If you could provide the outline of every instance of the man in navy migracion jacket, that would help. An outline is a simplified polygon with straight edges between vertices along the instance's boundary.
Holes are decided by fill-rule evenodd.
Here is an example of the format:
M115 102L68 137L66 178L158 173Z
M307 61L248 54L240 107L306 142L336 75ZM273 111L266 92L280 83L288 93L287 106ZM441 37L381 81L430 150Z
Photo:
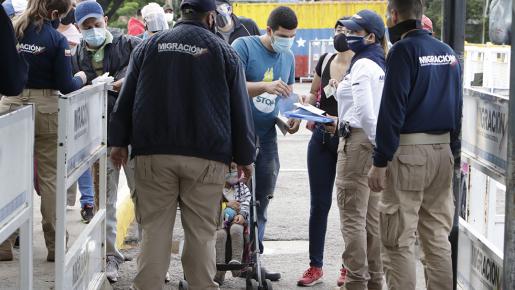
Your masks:
M390 39L394 44L388 56L386 78L378 120L373 166L369 173L369 186L375 192L383 191L380 209L381 238L383 245L382 255L388 289L415 290L415 231L418 231L426 260L427 290L453 290L451 258L451 248L448 238L452 224L454 211L452 184L454 159L453 152L459 150L459 133L461 126L462 95L461 70L458 58L449 46L432 37L430 33L422 29L423 3L419 0L389 0L387 21Z

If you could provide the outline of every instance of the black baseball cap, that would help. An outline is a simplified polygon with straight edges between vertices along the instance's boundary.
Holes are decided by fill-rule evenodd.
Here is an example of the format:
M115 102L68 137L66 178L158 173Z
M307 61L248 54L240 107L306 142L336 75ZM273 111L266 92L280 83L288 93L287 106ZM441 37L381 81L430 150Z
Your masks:
M204 12L215 11L216 9L216 4L215 0L183 0L181 4L180 8L183 9L187 7L190 7L196 11L200 12Z
M369 10L362 10L347 20L340 20L339 22L349 30L354 31L365 30L370 33L374 33L379 40L383 39L385 34L385 25L382 19L378 14L373 11Z

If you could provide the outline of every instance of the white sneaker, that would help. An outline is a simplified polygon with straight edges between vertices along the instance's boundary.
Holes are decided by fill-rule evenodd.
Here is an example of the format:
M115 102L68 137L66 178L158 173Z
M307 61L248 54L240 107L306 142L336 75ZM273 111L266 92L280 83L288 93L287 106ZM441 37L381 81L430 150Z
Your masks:
M106 274L107 278L111 283L115 283L118 281L119 275L118 271L119 269L119 264L115 257L111 256L108 256L107 258L106 269Z
M165 278L165 284L167 284L171 282L171 278L169 273L167 271Z

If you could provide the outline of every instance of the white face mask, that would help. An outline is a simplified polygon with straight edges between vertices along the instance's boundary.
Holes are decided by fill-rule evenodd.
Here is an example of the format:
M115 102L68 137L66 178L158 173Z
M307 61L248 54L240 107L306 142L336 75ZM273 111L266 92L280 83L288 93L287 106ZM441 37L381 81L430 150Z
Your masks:
M231 172L227 173L225 178L227 183L231 185L235 185L236 184L240 181L238 173L238 171L229 171Z
M165 19L169 24L172 23L173 23L174 19L174 14L172 13L165 13L164 16L165 14Z
M82 34L84 38L84 39L89 46L94 48L99 47L105 42L106 38L106 29L104 28L91 28L87 30L82 30Z

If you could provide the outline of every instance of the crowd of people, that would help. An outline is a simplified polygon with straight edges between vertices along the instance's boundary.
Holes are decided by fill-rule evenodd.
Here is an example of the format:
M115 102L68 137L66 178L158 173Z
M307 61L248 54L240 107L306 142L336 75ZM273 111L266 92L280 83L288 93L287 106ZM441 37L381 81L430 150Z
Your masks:
M141 230L141 250L132 288L143 290L161 289L168 279L172 238L177 209L180 208L185 237L182 259L185 278L193 290L218 289L224 282L226 271L217 270L216 264L242 265L253 214L257 217L257 252L263 254L268 205L272 202L280 166L276 128L279 99L294 98L295 59L291 49L298 27L298 18L291 8L279 5L270 14L263 34L252 19L235 16L230 0L183 0L178 11L155 3L144 5L128 23L128 35L111 33L102 6L93 0L6 0L0 10L0 54L5 61L0 70L0 114L30 103L35 105L35 185L41 200L42 225L50 263L55 260L55 229L58 96L78 90L106 73L114 79L108 94L108 139L106 239L106 275L111 282L117 282L119 265L126 259L116 247L116 204L121 167L126 177L135 207L136 220ZM448 239L453 217L452 179L454 155L458 151L462 101L460 65L451 48L431 35L431 22L424 14L421 0L388 0L386 25L376 12L366 10L334 20L334 52L322 55L317 65L310 93L300 97L299 102L320 108L334 122L306 124L313 133L308 146L308 167L311 203L309 223L309 267L298 280L298 286L312 286L322 281L326 230L334 185L336 189L343 241L342 266L337 285L347 290L382 289L385 280L389 290L415 289L415 242L417 235L423 250L427 290L452 290L451 248ZM82 219L86 224L93 218L99 191L99 165L95 165L78 179ZM0 245L0 260L13 260L14 235ZM296 134L301 124L301 119L290 118L286 125L288 134ZM273 281L281 280L281 274L264 269L265 277ZM68 205L74 205L77 185L70 187ZM247 183L253 176L256 185L254 202ZM448 61L420 61L423 56L441 56ZM257 212L252 212L252 202L258 203ZM246 276L240 271L232 271L233 276Z

